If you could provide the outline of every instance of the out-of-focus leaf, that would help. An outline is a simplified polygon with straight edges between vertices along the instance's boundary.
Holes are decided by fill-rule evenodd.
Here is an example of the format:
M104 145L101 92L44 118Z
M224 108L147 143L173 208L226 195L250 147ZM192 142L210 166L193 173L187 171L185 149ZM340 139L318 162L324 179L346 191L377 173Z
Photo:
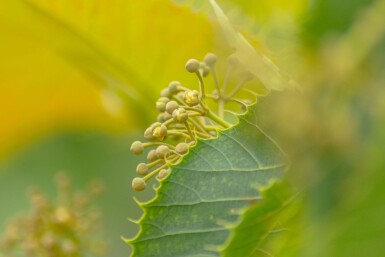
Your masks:
M231 48L235 50L234 56L244 69L257 77L268 90L281 90L291 85L295 84L294 82L284 78L279 69L270 59L261 53L256 51L250 43L245 38L242 34L235 29L221 9L215 1L216 0L210 0L211 4L227 41Z
M273 186L261 191L263 201L255 204L247 209L241 217L241 221L232 232L230 239L222 251L221 256L225 257L240 256L250 257L267 256L280 256L278 252L284 252L286 256L294 256L301 238L298 232L302 232L298 228L301 209L301 204L294 191L286 182L276 182ZM288 241L291 241L289 246Z
M199 58L212 47L212 32L210 24L203 16L192 13L189 9L176 6L166 1L73 1L5 0L0 3L1 14L0 21L0 51L2 59L0 66L1 87L0 102L1 121L0 136L0 156L32 139L48 133L68 127L106 130L113 131L145 126L140 121L148 117L148 106L152 104L157 96L160 88L165 87L172 80L192 81L191 76L174 74L174 68L183 66L186 60L191 57ZM109 112L111 106L122 106L113 102L112 93L100 93L107 91L113 92L127 104L128 108L113 111L114 115ZM101 98L110 102L108 110L104 108ZM184 28L190 24L195 24L188 29Z

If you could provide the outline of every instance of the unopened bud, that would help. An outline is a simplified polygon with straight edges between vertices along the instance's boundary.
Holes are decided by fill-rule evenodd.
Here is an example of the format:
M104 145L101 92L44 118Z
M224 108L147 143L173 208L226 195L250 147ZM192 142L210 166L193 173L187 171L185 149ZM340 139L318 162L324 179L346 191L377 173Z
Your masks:
M205 64L202 68L202 76L204 77L208 76L210 72L210 68L206 65Z
M134 142L133 142L130 149L132 153L133 153L137 155L139 155L143 153L144 149L143 145L140 141L136 141Z
M177 144L175 148L175 151L178 153L183 155L184 154L188 152L189 146L187 143L182 142L182 143Z
M154 137L152 133L152 127L150 127L146 129L144 133L144 137L149 140L153 140L154 138Z
M152 133L153 137L161 141L163 140L166 135L167 137L167 127L165 125L161 124L161 125L154 126L152 130Z
M186 63L185 67L188 72L193 73L197 72L199 70L200 62L195 59L189 59Z
M165 111L166 105L170 100L168 97L162 97L158 99L156 103L156 107L158 111L163 112Z
M186 91L183 98L186 104L191 107L196 105L199 104L200 100L199 96L199 92L196 90L192 90L190 91Z
M217 56L211 53L207 53L204 58L204 61L207 65L211 67L215 65L217 61Z
M147 156L147 160L150 162L152 162L158 159L156 152L156 150L152 150L148 152Z
M163 89L160 94L162 98L163 97L167 97L170 98L172 95L168 88L164 89Z
M172 118L172 115L169 113L168 112L164 112L163 115L163 120L166 121Z
M179 108L175 110L174 111L172 115L173 119L178 122L184 122L188 120L188 115L187 111L183 108Z
M163 179L169 175L170 174L170 170L168 169L163 169L159 171L157 178L159 179Z
M147 164L143 163L139 163L136 168L136 171L139 175L144 176L148 174L148 168Z
M163 158L167 156L168 154L169 156L170 151L169 147L168 147L164 145L161 145L157 147L156 152L158 158Z
M177 93L178 89L178 86L182 85L179 83L181 82L175 81L173 81L169 83L168 89L171 94L173 94Z
M178 108L179 106L179 104L175 101L171 101L167 103L166 106L166 112L169 112L167 113L172 114L174 110Z
M146 184L145 180L139 177L137 177L132 180L132 188L136 191L141 191L145 189L146 188Z

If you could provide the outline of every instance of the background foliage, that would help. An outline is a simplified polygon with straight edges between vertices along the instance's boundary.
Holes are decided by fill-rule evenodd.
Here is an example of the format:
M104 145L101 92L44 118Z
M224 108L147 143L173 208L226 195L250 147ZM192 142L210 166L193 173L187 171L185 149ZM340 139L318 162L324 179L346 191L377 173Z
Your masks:
M105 216L106 237L111 245L111 256L126 256L129 249L119 237L137 229L126 221L127 216L140 216L138 208L131 199L130 180L134 175L135 162L129 154L129 144L153 118L152 107L160 89L172 80L192 81L182 68L188 58L201 58L208 50L223 55L231 52L219 31L211 10L205 1L107 1L81 1L5 0L0 2L0 120L0 182L1 194L0 229L14 215L28 208L24 194L29 185L38 184L50 192L53 174L61 170L68 170L79 187L94 177L102 177L108 189L100 204ZM303 194L300 219L294 216L288 223L296 240L285 240L285 251L276 251L276 256L380 256L385 250L384 240L385 162L383 157L385 137L384 45L385 26L382 21L385 5L383 0L327 1L237 1L218 1L236 26L258 50L268 55L281 67L282 71L294 77L301 86L301 90L291 90L273 93L259 101L259 124L278 142L291 158L292 164L286 178Z

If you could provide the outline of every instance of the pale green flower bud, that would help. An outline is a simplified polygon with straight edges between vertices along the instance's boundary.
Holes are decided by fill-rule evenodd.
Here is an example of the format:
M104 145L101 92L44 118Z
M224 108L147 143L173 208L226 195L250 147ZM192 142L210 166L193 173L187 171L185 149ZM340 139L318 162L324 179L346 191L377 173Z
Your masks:
M186 143L182 142L182 143L177 144L175 148L175 150L177 153L182 154L182 155L187 153L189 149L189 145Z
M156 103L156 107L158 111L163 112L165 111L166 105L170 100L168 97L162 97L158 99Z
M156 151L157 157L162 159L170 154L170 150L169 147L168 147L164 145L161 145L157 147Z
M183 98L186 104L191 107L198 105L200 101L199 92L196 90L192 90L190 91L186 91Z
M149 171L147 164L145 163L139 163L136 168L136 171L139 175L144 176L148 174L148 169Z
M167 103L166 106L166 111L167 113L172 114L174 110L178 108L179 106L179 104L175 101L171 101Z
M147 156L147 160L150 162L152 162L158 159L157 155L156 150L152 150L148 152Z
M174 111L172 115L172 116L174 120L174 121L181 122L181 123L187 121L188 119L188 115L187 111L183 108L179 108L175 110Z
M144 148L143 144L139 141L134 141L136 142L133 142L130 149L132 153L137 154L135 155L139 155L143 153L144 149Z
M204 58L204 62L209 66L211 67L215 65L217 61L217 57L216 55L211 53L207 53Z
M189 59L186 63L185 67L188 72L193 73L197 72L199 69L200 65L199 61L198 61L195 59Z
M171 94L173 94L177 93L178 89L178 85L179 86L181 85L179 81L173 81L169 83L168 89Z
M136 191L141 191L145 189L146 188L146 184L145 180L139 177L137 177L132 180L132 188Z

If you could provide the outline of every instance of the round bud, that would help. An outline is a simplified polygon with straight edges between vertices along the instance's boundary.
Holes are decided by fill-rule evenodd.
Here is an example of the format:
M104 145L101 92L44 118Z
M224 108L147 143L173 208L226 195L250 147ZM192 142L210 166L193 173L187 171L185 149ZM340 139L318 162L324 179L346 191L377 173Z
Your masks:
M172 118L172 115L167 112L164 112L163 115L163 120L166 121Z
M130 149L132 153L133 153L137 155L139 155L143 153L144 149L143 145L140 141L136 141L134 142L133 142Z
M177 93L178 89L178 86L182 85L179 83L181 82L175 81L173 81L169 83L168 89L171 94L173 94Z
M147 156L147 160L150 162L152 162L158 159L157 155L156 150L152 150L148 152Z
M172 95L168 88L166 88L162 90L160 94L161 97L165 97L170 98Z
M202 67L202 76L204 77L208 76L210 72L210 68L209 67L205 65L205 66Z
M179 108L175 110L174 111L172 115L172 116L174 120L174 121L181 122L181 123L187 121L188 119L188 115L187 111L183 108Z
M189 90L191 91L186 91L183 98L186 104L191 107L196 105L199 104L200 100L199 93L197 90Z
M163 179L169 175L170 174L170 170L168 169L161 169L158 174L157 178L159 179Z
M182 143L177 144L175 148L175 151L180 154L184 154L188 152L189 146L187 143L182 142Z
M161 124L162 125L157 125L153 127L152 128L152 133L153 137L161 141L162 141L167 134L167 127L165 125Z
M139 177L135 177L132 181L132 188L136 191L141 191L145 189L146 188L146 184L145 180Z
M216 55L211 53L207 53L204 58L204 62L209 66L211 66L211 67L215 65L217 60L217 56Z
M146 163L139 163L136 168L136 171L139 175L144 176L148 174L148 167Z
M168 147L164 145L161 145L157 147L156 152L158 158L163 158L167 156L170 152L170 151L169 147Z
M158 111L163 112L165 111L166 106L167 102L169 102L170 101L168 97L162 97L158 99L156 103L156 107Z
M178 108L179 106L179 104L175 101L171 101L167 103L166 106L166 112L169 112L167 113L172 114L174 110Z
M164 113L160 113L159 115L158 113L157 120L157 121L162 123L162 122L166 121L164 119Z
M153 133L152 135L153 131L152 133L152 127L150 127L146 129L144 133L144 137L149 140L153 140L154 138Z
M197 72L199 70L200 62L195 59L189 59L186 63L185 67L188 72L193 73Z

